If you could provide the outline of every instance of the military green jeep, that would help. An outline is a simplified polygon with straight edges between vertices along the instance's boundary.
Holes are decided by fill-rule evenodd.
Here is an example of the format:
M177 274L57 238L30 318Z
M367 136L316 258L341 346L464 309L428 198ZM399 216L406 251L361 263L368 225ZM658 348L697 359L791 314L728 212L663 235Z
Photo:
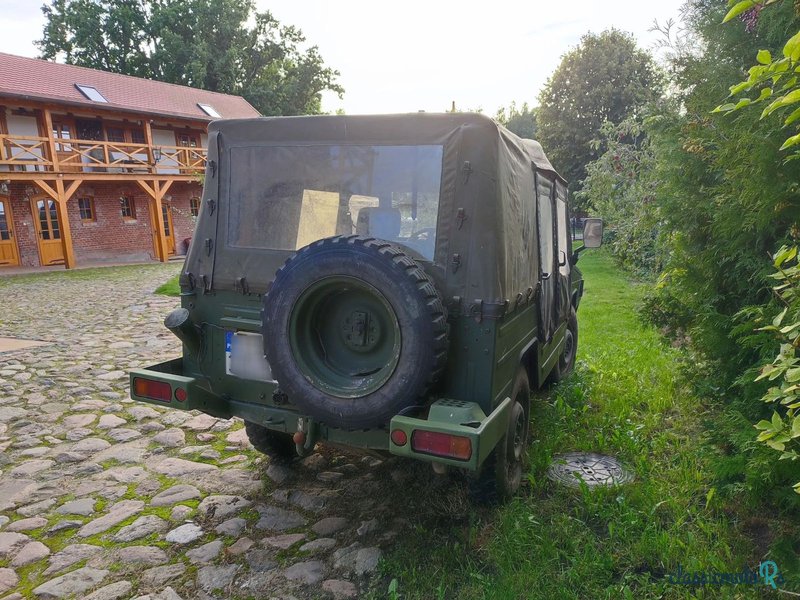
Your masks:
M182 307L168 315L164 324L183 341L183 357L131 372L131 397L136 400L225 418L242 417L253 446L279 460L308 455L318 442L385 452L431 462L438 472L449 466L471 472L478 486L505 500L520 487L528 439L531 388L562 379L573 369L578 338L577 311L584 285L575 263L580 249L600 245L603 224L595 218L586 220L582 247L573 252L567 188L536 141L520 139L490 119L476 114L416 114L385 116L320 116L217 121L209 127L208 162L199 220L180 281Z

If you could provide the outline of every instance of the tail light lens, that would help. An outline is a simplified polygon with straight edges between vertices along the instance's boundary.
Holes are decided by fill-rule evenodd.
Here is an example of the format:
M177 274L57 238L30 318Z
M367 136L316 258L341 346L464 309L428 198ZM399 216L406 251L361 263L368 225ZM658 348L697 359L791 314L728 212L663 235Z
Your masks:
M400 429L396 429L392 431L390 436L393 443L398 446L404 446L407 442L407 437L406 432Z
M470 459L472 453L471 440L466 437L437 432L415 430L412 434L411 443L412 449L416 452L466 461Z
M133 381L134 393L138 396L165 402L170 402L172 398L172 390L170 384L165 382L151 380L139 377L135 377Z

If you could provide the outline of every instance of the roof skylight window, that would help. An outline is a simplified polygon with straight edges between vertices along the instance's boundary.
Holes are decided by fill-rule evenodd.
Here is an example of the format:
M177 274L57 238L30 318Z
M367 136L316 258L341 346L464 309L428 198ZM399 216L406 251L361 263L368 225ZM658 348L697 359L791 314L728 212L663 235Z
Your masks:
M108 103L108 100L94 87L86 85L76 84L75 83L75 87L88 99L94 102Z
M222 115L212 106L208 104L198 103L198 107L209 116L213 118L222 118Z

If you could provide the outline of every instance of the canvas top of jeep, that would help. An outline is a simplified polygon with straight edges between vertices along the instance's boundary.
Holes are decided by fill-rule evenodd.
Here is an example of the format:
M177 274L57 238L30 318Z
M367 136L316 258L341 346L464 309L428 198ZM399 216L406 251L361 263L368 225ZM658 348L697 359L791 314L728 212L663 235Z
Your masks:
M547 190L560 180L537 141L520 139L486 116L468 113L442 114L414 113L402 115L288 117L216 121L209 126L208 164L202 209L186 266L186 285L199 283L208 290L237 290L245 279L250 292L263 293L284 261L295 251L313 241L335 235L363 234L403 245L443 287L444 294L492 302L515 297L537 279L536 261L531 261L528 246L535 232L533 199L522 196L533 192L533 164ZM460 261L458 270L452 267L454 254Z
M536 141L521 139L481 114L415 114L378 116L317 116L218 121L209 126L208 163L199 220L180 280L182 307L169 315L164 324L183 341L183 357L130 373L133 399L246 420L251 441L268 454L305 454L319 441L373 449L476 471L492 456L494 477L508 493L518 487L528 429L530 385L564 377L572 369L577 341L576 311L583 287L571 245L566 186Z

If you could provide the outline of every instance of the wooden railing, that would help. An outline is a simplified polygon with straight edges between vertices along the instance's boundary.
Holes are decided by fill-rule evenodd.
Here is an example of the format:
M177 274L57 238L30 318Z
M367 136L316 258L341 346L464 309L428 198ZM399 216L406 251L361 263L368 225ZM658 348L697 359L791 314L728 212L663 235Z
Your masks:
M25 171L75 173L134 173L194 175L204 173L207 154L206 149L180 146L151 146L143 144L73 139L67 140L9 134L0 134L0 172Z
M157 168L159 173L167 173L176 169L183 173L204 173L207 157L207 152L206 148L178 146L158 146L155 148L161 155Z
M48 138L28 136L22 136L0 135L0 165L12 165L19 170L42 171L48 171L53 170L53 161L48 158L49 152L49 142Z

